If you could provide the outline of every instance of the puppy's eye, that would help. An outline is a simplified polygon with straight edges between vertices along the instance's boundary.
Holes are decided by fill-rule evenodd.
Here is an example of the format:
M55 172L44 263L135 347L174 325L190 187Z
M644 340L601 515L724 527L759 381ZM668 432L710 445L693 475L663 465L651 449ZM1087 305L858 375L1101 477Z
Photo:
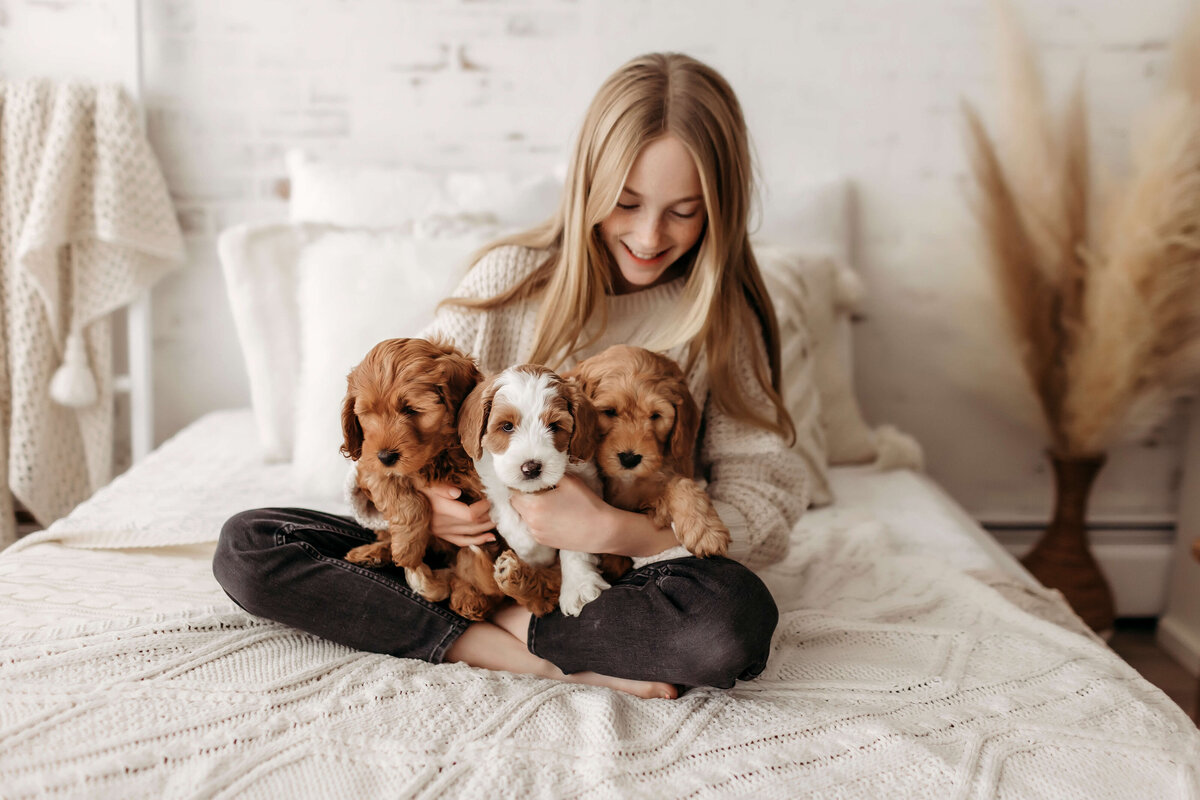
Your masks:
M513 422L505 421L499 426L502 431L509 433L513 432L515 429Z
M560 430L560 426L557 422L552 422L547 425L547 430L550 432L555 433Z
M661 416L662 415L657 412L655 412L650 415L650 420L655 421L660 420Z
M617 411L612 408L608 408L604 409L601 409L601 413L606 416L612 418L617 417Z
M413 416L421 413L416 409L410 406L406 406L401 409L401 413L407 416Z

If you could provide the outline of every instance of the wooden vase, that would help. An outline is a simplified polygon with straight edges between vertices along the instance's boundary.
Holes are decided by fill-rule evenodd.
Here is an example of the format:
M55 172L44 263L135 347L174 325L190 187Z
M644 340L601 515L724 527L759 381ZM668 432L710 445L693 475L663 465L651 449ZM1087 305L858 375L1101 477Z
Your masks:
M1043 585L1060 591L1075 612L1097 633L1112 631L1115 614L1112 591L1089 548L1086 515L1089 494L1095 479L1105 462L1105 456L1070 458L1051 453L1047 454L1052 462L1055 481L1055 502L1053 518L1044 534L1035 546L1021 561Z

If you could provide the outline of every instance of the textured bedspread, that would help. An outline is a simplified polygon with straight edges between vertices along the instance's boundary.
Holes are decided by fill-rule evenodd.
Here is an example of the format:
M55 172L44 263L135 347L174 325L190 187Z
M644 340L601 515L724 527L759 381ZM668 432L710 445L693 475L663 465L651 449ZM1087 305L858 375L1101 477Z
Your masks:
M205 573L210 521L240 508L287 498L285 470L275 486L266 479L237 497L209 496L188 513L173 507L120 508L119 485L42 538L0 559L0 796L118 797L492 796L503 797L1186 797L1199 795L1200 736L1183 712L1094 638L1024 611L957 566L924 555L887 523L858 510L808 515L797 527L789 560L764 572L783 612L765 675L729 690L693 690L677 700L640 700L603 689L359 653L238 612ZM64 573L78 589L71 604L40 595L38 587L61 585ZM1024 589L1029 604L1058 608L1054 597ZM82 551L118 546L174 545L156 550ZM225 453L224 474L238 474L239 462ZM22 578L25 567L45 571L40 582ZM161 468L173 457L169 445L155 455Z

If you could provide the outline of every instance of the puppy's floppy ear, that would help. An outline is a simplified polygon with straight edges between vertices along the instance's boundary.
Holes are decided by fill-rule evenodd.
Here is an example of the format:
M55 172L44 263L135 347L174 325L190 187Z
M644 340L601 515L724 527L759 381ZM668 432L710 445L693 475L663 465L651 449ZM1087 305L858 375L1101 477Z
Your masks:
M353 387L353 379L348 380L348 390L343 402L341 415L344 440L340 450L343 455L357 462L361 455L363 440L363 431L355 412L356 394Z
M483 379L482 375L473 359L457 351L453 351L438 358L436 362L442 373L436 380L436 389L447 409L454 415L458 415L466 398Z
M699 409L685 382L681 379L669 381L666 396L671 397L676 409L675 422L667 441L667 450L668 462L677 473L686 477L693 477L694 469L694 452L700 421Z
M459 407L458 418L459 437L464 450L474 459L482 458L483 449L482 439L485 433L495 391L494 380L490 379L476 385Z
M594 388L595 378L593 374L595 357L579 362L576 366L565 372L561 373L561 377L570 384L579 388L589 400L592 396Z
M598 416L594 406L579 384L574 380L563 381L562 390L567 400L569 409L574 421L573 430L568 443L568 455L581 460L592 459L599 442Z

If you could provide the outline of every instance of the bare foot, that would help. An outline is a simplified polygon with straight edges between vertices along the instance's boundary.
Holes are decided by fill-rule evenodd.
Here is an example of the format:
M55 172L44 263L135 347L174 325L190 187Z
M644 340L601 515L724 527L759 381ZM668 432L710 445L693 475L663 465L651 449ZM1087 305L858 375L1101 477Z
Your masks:
M675 685L660 682L642 681L612 677L592 672L578 672L567 675L551 665L555 674L548 676L567 682L604 687L624 692L641 698L652 699L656 698L673 699L679 697Z

